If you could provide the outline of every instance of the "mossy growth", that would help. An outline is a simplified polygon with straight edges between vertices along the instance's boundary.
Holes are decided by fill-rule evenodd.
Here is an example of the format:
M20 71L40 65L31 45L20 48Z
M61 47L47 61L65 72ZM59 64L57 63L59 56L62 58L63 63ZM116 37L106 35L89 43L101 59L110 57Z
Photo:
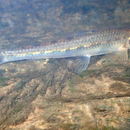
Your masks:
M63 124L61 124L60 127L61 129L66 130L79 130L80 128L81 127L77 124L67 123Z
M130 61L130 50L128 50L128 58Z
M81 126L78 124L68 123L64 123L66 124L62 124L58 127L60 127L60 129L67 130L118 130L112 126L103 126L102 128L96 127L90 127L89 124L86 124L86 126Z
M112 110L113 109L112 106L102 105L98 106L94 109L98 112L106 112L107 110L107 112Z
M75 90L75 89L74 85L73 80L69 80L67 83L69 87L70 92L74 92Z
M130 67L128 67L125 72L125 77L129 77L130 79Z
M83 72L79 75L81 78L88 76L91 76L97 74L95 75L99 74L99 71L97 70L87 70Z
M17 91L18 90L23 89L21 88L25 85L26 81L21 80L21 81L17 83L15 87Z
M126 122L130 122L130 118L125 119L128 121Z
M0 76L0 87L6 86L7 85L7 81L10 79L7 78L2 76L1 78Z
M22 110L24 106L24 104L22 104L18 103L15 107L12 112L14 113L18 113L18 112L22 111Z
M117 129L111 126L105 126L101 129L96 129L99 130L117 130Z

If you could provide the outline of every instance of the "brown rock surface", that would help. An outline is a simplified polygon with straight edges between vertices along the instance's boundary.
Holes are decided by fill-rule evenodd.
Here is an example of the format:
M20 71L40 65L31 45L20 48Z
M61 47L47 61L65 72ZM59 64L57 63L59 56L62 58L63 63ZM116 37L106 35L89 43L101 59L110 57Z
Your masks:
M47 62L43 60L35 61L28 61L8 63L0 66L0 130L99 130L129 130L130 128L130 62L123 64L113 63L114 59L111 55L107 56L101 56L89 66L88 70L78 75L72 72L68 67L68 59L51 60ZM99 29L129 29L130 25L130 4L129 0L20 0L0 0L0 50L5 50L27 48L52 44L59 41L63 41L72 39L76 39Z
M5 78L3 82L9 85L0 87L0 129L13 130L30 130L34 129L43 130L80 130L101 129L112 129L116 128L117 129L121 128L126 129L129 127L130 107L130 71L129 62L126 64L108 64L107 60L102 65L102 60L109 58L104 56L99 60L95 63L90 66L87 71L83 72L79 75L69 71L66 66L67 66L68 61L67 59L55 60L51 60L47 63L41 60L39 61L31 62L12 63L6 64L0 67L2 74ZM35 65L35 69L31 68Z

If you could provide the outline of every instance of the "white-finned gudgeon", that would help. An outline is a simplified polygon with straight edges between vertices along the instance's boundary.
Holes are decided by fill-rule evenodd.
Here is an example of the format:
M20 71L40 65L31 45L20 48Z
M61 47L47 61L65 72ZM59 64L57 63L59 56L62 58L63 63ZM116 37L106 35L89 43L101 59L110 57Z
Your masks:
M84 71L87 67L90 61L91 56L101 55L106 54L118 52L126 52L129 48L130 50L130 30L109 30L105 31L95 32L93 33L88 35L88 36L81 38L78 40L72 40L67 42L57 43L53 45L44 46L31 49L27 49L11 51L6 51L0 52L0 63L2 64L8 62L23 60L38 59L43 59L58 58L77 57L84 57L83 60L84 67L83 69Z

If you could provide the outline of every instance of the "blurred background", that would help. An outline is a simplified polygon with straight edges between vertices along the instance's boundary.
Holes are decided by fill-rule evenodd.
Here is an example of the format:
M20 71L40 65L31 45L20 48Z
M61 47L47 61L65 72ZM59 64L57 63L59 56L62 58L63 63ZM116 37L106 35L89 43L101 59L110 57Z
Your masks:
M68 38L72 38L80 35L84 35L88 31L106 29L126 28L130 28L130 0L12 0L0 0L0 49L6 49L25 48L29 46L37 46L41 45L50 44L47 42L55 42L58 40L63 40Z

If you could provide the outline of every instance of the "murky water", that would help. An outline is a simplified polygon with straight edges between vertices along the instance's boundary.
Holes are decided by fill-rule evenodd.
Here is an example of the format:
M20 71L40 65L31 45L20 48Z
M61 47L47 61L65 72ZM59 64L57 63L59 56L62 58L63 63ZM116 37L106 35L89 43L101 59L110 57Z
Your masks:
M76 66L76 64L82 62L77 58L43 60L38 60L11 62L6 64L0 65L0 130L29 130L33 129L46 130L69 130L114 129L129 129L130 123L130 60L126 58L125 54L122 55L114 53L115 54L97 56L92 58L87 70L77 74L73 70L70 66ZM38 46L45 46L59 42L69 41L73 39L78 39L94 32L102 31L108 29L112 30L116 29L129 31L130 27L130 0L18 0L0 0L0 51L9 50L13 50L34 48Z

